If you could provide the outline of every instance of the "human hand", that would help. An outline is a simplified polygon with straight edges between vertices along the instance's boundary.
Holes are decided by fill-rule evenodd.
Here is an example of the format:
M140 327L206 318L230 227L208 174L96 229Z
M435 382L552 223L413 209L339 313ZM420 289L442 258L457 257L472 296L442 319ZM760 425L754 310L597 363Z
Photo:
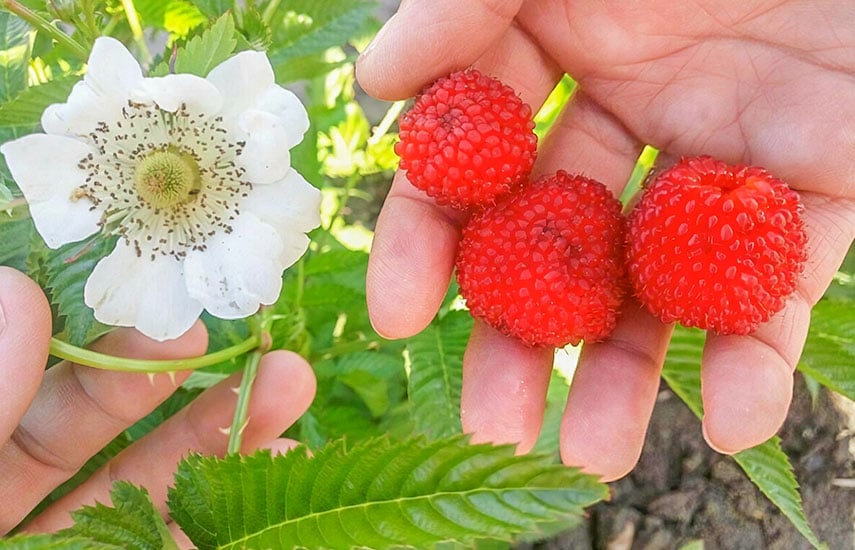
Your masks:
M365 91L384 100L410 97L439 76L471 65L510 84L537 111L564 71L576 79L580 87L539 149L534 176L562 169L600 180L619 196L645 142L661 149L664 158L708 154L728 162L761 165L799 191L804 204L810 256L797 290L783 310L749 336L708 335L702 359L703 432L711 447L728 454L762 443L779 429L790 405L794 369L804 346L812 307L825 291L855 236L855 12L845 1L804 4L780 1L674 3L663 1L633 2L486 0L475 2L407 0L357 62L357 76ZM671 331L630 299L625 305L620 322L608 341L584 346L561 426L562 460L613 481L629 472L638 460L659 385L659 377ZM375 328L385 337L400 338L420 332L437 312L450 277L464 214L434 204L398 173L378 221L367 277L368 308ZM464 360L461 421L475 441L515 442L522 453L533 447L540 429L553 354L551 349L529 348L476 321Z
M0 266L0 473L0 536L16 526L48 493L75 473L92 456L134 422L146 415L175 390L190 373L177 373L174 380L163 374L150 379L147 375L99 370L64 362L44 371L51 332L50 306L38 286L18 272ZM221 429L230 425L236 398L233 388L239 384L239 373L202 393L198 398L146 436L126 448L75 490L55 502L24 527L29 532L53 531L71 525L69 512L96 501L108 502L112 482L121 479L146 487L161 513L166 514L166 494L178 461L190 452L225 454L228 437ZM315 392L315 378L310 366L295 353L276 351L263 356L250 402L249 421L242 438L243 451L266 448L282 452L296 442L277 438L309 407ZM157 343L128 328L114 331L94 344L93 348L113 355L146 359L173 359L204 354L208 338L203 324L199 322L178 340ZM169 526L178 535L176 525Z

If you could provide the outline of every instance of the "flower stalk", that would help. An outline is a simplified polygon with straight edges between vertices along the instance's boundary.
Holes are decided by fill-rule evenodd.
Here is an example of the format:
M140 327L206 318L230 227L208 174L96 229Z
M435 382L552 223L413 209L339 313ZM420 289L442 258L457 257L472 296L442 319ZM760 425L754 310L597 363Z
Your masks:
M270 327L273 320L271 308L263 307L257 317L258 321L255 336L261 344L251 353L247 357L240 385L237 391L237 401L234 416L228 433L229 437L227 449L227 454L232 455L240 453L243 433L249 420L248 412L252 389L256 378L260 361L265 352L269 350L271 343Z
M74 362L78 364L101 369L125 372L152 373L172 372L198 369L232 359L258 348L262 341L260 335L254 334L245 340L235 345L216 352L193 358L168 360L146 360L117 357L74 346L55 337L51 339L50 350L51 355Z
M86 61L89 56L89 51L78 42L68 35L63 32L41 16L15 0L2 0L2 6L28 23L37 29L47 34L76 57L82 61Z

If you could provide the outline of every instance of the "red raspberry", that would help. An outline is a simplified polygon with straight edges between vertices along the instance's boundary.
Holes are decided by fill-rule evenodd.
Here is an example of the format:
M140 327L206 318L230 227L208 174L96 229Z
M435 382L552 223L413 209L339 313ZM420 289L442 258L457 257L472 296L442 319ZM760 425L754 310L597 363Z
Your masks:
M784 307L786 298L794 291L806 258L806 236L798 194L762 168L741 165L732 166L708 157L686 158L657 177L629 216L627 258L630 279L637 297L654 314L665 322L678 321L684 325L709 329L721 334L748 334Z
M440 79L416 98L414 106L399 119L399 141L394 148L400 159L400 168L406 170L409 181L441 204L448 204L461 209L494 203L496 198L519 188L531 170L536 154L536 138L531 110L510 87L475 70L458 71Z
M603 339L613 330L625 287L623 260L624 225L620 204L602 184L593 180L560 171L553 176L542 178L492 207L475 213L464 228L456 260L457 276L461 291L472 314L504 333L516 337L532 346L543 345L560 347L585 340L589 342Z

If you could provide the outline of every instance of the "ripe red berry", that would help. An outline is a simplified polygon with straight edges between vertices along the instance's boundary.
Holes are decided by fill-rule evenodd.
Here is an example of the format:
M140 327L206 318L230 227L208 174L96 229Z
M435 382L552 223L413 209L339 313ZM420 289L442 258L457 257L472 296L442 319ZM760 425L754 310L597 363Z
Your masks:
M468 70L454 73L437 81L416 98L414 106L399 119L399 141L394 148L400 159L400 168L406 170L409 181L440 203L463 209L494 203L496 198L517 189L529 174L536 155L536 138L531 110L510 87L475 70Z
M457 276L461 291L472 314L504 333L518 338L530 345L561 346L602 339L612 332L625 289L625 276L623 264L624 225L620 204L602 184L593 180L560 171L554 175L542 178L495 205L474 214L464 228L456 260Z
M784 307L786 299L794 290L806 258L806 236L798 194L762 168L741 165L731 166L708 157L686 158L657 177L645 192L629 217L627 256L628 269L635 294L646 307L665 322L679 321L682 325L709 329L721 334L748 334Z

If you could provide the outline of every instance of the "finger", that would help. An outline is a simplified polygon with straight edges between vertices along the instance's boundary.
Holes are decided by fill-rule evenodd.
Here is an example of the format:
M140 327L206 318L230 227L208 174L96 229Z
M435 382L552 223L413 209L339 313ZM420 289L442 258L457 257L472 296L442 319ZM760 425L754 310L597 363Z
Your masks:
M640 456L644 438L659 388L659 379L672 327L664 325L644 311L633 299L624 304L621 317L613 334L606 341L584 345L572 383L560 430L561 457L565 464L580 467L586 472L602 476L603 481L611 481L624 476L634 467Z
M72 476L89 458L135 421L147 414L168 396L187 374L179 374L175 382L165 375L159 375L151 379L146 375L99 370L64 362L46 371L42 384L26 413L10 439L0 450L0 502L4 506L0 515L0 532L5 532L22 519L24 515L54 488ZM176 340L158 343L130 329L120 329L100 339L93 348L113 355L145 359L168 359L203 354L207 346L207 336L203 324L197 323L188 333Z
M395 16L391 17L357 61L356 70L360 84L370 95L383 99L401 99L413 96L424 84L452 71L467 67L491 47L510 25L523 0L481 0L474 2L461 2L457 0L428 0L404 2Z
M113 481L122 479L147 488L154 503L162 513L166 514L167 487L172 483L177 463L190 452L223 456L227 448L228 436L223 430L230 425L237 399L234 390L240 383L240 372L204 392L194 401L145 437L124 450L82 485L52 505L26 528L31 531L50 531L70 525L70 512L83 505L107 498ZM312 369L301 357L291 352L279 350L268 354L262 359L250 399L249 421L243 432L242 451L247 452L267 444L274 447L281 444L271 442L292 425L308 408L315 394L316 382Z
M447 207L438 207L432 199L413 187L400 171L396 176L377 222L368 268L366 287L368 309L371 321L378 333L388 338L403 338L418 333L429 324L444 298L452 272L461 227L466 218L465 214ZM521 93L522 100L536 108L541 105L562 74L548 59L542 57L540 51L527 35L512 26L494 50L476 63L479 69L502 80Z
M855 236L855 201L832 202L825 198L806 193L801 195L806 206L805 216L808 235L809 259L797 291L790 299L784 309L750 335L744 336L709 334L704 350L701 373L704 408L703 431L710 446L723 453L731 454L764 442L778 431L785 420L792 398L793 372L801 354L810 324L810 309L819 300L841 263Z
M531 348L515 339L506 337L481 322L475 322L464 358L461 403L461 420L464 432L472 435L472 442L511 443L516 444L519 453L528 452L534 445L540 431L553 358L553 348Z
M23 274L6 267L0 267L0 403L4 411L0 416L0 446L8 439L36 393L44 372L51 333L51 320L50 307L40 288Z

